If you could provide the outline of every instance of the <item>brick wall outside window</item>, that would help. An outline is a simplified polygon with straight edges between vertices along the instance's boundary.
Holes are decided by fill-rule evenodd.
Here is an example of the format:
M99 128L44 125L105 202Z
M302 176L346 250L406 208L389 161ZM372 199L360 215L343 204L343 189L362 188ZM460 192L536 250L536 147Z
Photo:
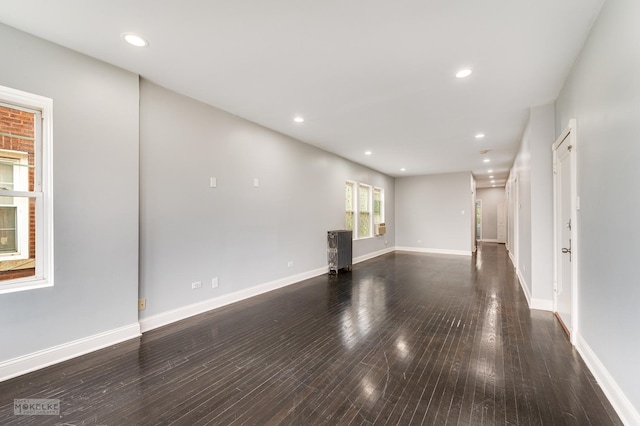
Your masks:
M29 164L34 164L34 141L12 136L18 136L34 138L34 114L29 112L23 111L2 106L0 106L0 149L16 151L27 152L28 156ZM35 259L35 200L31 199L29 203L29 259ZM23 277L32 276L36 273L34 267L30 267L25 269L16 269L8 271L0 271L0 280L5 280ZM34 168L29 168L29 190L34 191Z

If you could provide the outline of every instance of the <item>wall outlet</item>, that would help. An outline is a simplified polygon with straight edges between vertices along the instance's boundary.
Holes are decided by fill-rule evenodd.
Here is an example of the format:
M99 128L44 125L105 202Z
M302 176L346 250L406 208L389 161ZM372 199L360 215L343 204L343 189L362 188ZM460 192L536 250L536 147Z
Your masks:
M218 277L214 277L213 279L212 277L212 288L218 288L219 282Z
M192 283L192 289L197 289L202 287L202 283L201 281L197 281Z
M294 265L294 261L289 261L287 265L289 267L293 267Z
M146 299L144 298L140 298L142 299L138 299L138 311L142 311L142 310L146 309Z

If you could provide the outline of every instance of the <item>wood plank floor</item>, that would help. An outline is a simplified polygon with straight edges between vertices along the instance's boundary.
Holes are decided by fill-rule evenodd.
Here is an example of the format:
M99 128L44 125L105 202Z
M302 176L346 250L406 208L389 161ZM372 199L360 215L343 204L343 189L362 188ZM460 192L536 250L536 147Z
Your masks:
M503 245L485 243L474 257L404 253L392 253L354 266L353 271L335 276L323 276L158 329L132 340L0 384L0 425L146 425L165 424L188 425L270 425L350 425L619 425L620 421L576 351L570 345L562 329L551 313L529 310ZM61 416L13 416L13 400L17 398L60 398Z

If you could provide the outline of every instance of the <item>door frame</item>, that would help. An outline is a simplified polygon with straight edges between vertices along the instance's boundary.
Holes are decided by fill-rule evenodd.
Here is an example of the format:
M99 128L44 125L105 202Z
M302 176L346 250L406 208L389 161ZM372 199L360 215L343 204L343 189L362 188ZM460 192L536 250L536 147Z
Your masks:
M571 147L569 157L571 170L569 175L570 181L570 194L571 232L571 281L570 285L571 291L571 330L568 330L572 345L576 345L579 324L578 287L578 263L579 259L578 246L578 224L577 213L578 209L577 184L577 148L576 119L570 119L568 125L561 133L552 146L553 158L553 225L554 236L553 243L554 297L553 304L554 312L557 316L557 293L559 269L558 263L559 251L561 244L559 227L564 226L559 219L558 211L560 207L557 172L558 156L557 150L566 141Z

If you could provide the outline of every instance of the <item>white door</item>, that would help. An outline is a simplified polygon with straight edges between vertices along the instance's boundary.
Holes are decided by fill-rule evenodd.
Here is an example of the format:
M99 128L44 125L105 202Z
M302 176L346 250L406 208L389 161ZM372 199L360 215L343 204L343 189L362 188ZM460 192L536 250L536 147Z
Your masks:
M554 184L555 200L554 204L555 232L554 262L555 266L555 312L571 339L572 343L575 343L576 322L576 283L575 276L577 256L576 250L576 219L574 202L575 198L575 139L572 123L554 145Z
M505 202L499 202L497 209L497 243L506 243L506 206Z

